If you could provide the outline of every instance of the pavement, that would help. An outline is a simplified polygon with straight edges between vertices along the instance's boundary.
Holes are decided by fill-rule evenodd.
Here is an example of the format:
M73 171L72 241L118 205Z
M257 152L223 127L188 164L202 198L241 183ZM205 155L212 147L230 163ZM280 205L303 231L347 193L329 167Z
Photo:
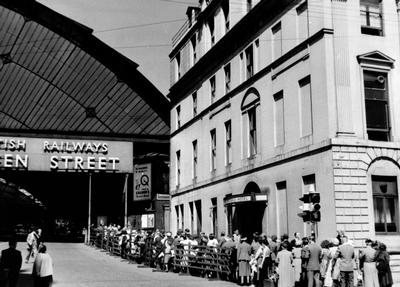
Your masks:
M103 251L85 245L81 243L47 243L47 250L53 260L54 270L54 282L53 286L60 287L108 287L143 286L178 287L182 286L199 287L203 286L212 287L232 287L237 285L233 283L219 280L208 280L204 278L183 275L179 275L175 273L154 272L152 268L142 268L140 264L130 263L118 257L108 255ZM31 275L32 269L33 259L27 264L24 262L22 267L18 286L23 287L33 286ZM27 253L25 243L19 243L17 249L21 251L24 258ZM7 243L0 242L0 250L7 248Z

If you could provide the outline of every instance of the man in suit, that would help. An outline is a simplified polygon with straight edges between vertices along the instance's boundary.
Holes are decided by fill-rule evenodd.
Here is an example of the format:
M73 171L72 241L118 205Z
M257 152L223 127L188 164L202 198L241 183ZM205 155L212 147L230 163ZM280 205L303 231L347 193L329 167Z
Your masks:
M355 253L354 248L349 241L347 236L344 235L342 238L342 245L339 246L335 255L335 258L340 258L339 271L340 269L340 281L341 287L350 287L354 286L354 273L353 273Z
M0 262L0 269L4 270L7 275L5 285L11 287L16 287L17 285L18 278L22 263L22 255L20 251L16 250L17 242L14 238L9 241L9 248L1 251L1 255Z
M313 287L315 282L315 287L319 287L320 285L320 266L321 260L322 250L320 246L316 244L314 236L311 236L309 242L308 246L306 248L305 257L307 260L306 271L307 269L307 275L308 287Z

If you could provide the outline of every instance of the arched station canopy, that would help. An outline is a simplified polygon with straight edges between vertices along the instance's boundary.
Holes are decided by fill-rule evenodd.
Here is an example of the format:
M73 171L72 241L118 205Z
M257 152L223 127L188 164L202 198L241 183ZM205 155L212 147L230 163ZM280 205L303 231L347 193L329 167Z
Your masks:
M169 134L169 101L137 69L138 65L122 55L93 36L92 30L60 14L33 0L0 0L0 133L13 132L43 134L89 135L137 138L158 138L167 139Z

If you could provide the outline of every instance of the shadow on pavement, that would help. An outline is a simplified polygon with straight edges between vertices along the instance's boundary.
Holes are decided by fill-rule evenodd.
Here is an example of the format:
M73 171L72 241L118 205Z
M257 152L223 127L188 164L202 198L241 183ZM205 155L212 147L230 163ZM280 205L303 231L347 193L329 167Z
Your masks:
M19 287L32 287L33 285L33 279L31 274L25 273L20 273L17 285Z

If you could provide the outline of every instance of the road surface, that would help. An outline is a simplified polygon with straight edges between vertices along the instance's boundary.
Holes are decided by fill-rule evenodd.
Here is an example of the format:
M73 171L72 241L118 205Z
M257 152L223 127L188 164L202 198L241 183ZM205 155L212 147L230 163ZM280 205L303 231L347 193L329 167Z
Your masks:
M198 287L202 286L213 287L232 287L237 285L233 283L216 280L209 281L207 279L189 276L181 276L175 273L153 272L153 268L140 268L138 264L130 263L120 258L111 256L100 250L77 243L47 243L48 252L53 259L54 269L54 287L122 287L143 286L178 287L183 286ZM31 276L33 260L29 264L24 263L21 271L19 285L21 287L29 287L33 286ZM19 243L17 249L21 250L25 258L27 252L25 243ZM7 247L6 243L0 242L0 250Z

